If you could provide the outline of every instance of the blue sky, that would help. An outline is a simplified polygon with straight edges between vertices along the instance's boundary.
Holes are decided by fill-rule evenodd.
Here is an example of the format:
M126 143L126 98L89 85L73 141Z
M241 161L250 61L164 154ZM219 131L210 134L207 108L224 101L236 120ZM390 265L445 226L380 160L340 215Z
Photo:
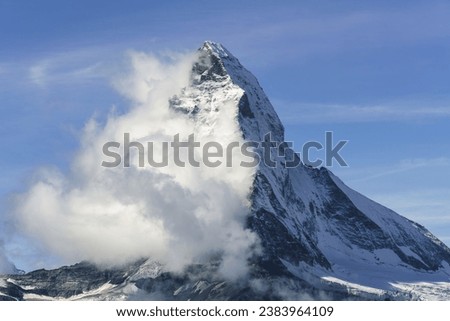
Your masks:
M445 242L450 245L450 144L449 140L450 106L450 2L439 1L284 1L282 6L276 1L172 1L165 3L161 1L2 1L0 6L0 145L2 152L0 160L0 219L8 212L10 195L26 188L27 182L38 167L51 165L65 170L77 148L80 130L91 116L102 119L114 104L120 111L127 108L127 103L113 88L110 80L124 69L127 50L162 52L195 50L205 40L221 42L250 70L256 75L285 124L287 139L294 141L298 151L306 140L324 141L324 131L334 131L335 138L350 140L342 153L350 167L332 169L351 187L427 227ZM4 240L11 256L15 250L8 232L8 222L4 220Z

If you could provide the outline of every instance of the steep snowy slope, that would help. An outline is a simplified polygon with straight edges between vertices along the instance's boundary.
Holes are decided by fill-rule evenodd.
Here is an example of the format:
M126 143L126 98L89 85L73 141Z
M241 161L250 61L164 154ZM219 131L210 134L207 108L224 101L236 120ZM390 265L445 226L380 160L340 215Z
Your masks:
M318 275L330 279L337 276L347 281L386 290L395 290L391 282L449 281L450 250L423 227L368 199L349 188L325 168L318 169L301 165L295 168L284 168L281 164L295 157L290 150L285 157L279 157L274 149L271 158L277 160L278 165L275 169L262 162L256 174L252 196L252 214L247 222L259 235L264 246L264 255L260 262L273 268L278 265L281 270L287 266L291 272L302 270L314 274L315 267L320 267ZM244 68L231 53L218 44L207 42L201 49L201 62L194 71L198 80L193 86L211 89L213 84L231 83L240 88L243 92L238 104L238 120L245 140L262 142L269 131L273 140L282 143L284 139L284 129L272 106L254 76Z

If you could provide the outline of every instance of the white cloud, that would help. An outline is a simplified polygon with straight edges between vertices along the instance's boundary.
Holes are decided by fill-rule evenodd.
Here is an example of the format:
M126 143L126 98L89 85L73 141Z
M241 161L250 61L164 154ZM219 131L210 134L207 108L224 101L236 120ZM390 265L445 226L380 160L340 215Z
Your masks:
M104 127L92 120L86 125L81 144L81 148L72 164L72 172L66 175L54 170L42 170L39 176L26 193L18 197L14 219L23 234L36 240L54 254L61 256L69 263L84 260L89 260L99 264L119 264L145 257L150 257L166 265L169 270L179 271L186 265L203 259L212 254L223 253L221 271L225 277L234 278L246 275L246 258L253 254L250 249L257 243L256 235L243 227L248 210L248 196L253 180L254 170L240 167L226 168L199 168L170 166L165 168L138 168L135 161L130 168L117 167L108 169L100 166L103 160L102 145L109 141L123 142L123 133L130 133L132 141L152 141L159 142L169 140L177 133L184 138L194 132L201 141L214 140L224 144L242 139L235 118L227 114L234 108L221 108L216 120L217 131L203 133L189 117L169 110L168 100L188 84L194 55L180 55L174 60L164 62L154 56L133 52L131 56L131 74L114 81L119 91L133 101L133 106L127 114L110 116Z

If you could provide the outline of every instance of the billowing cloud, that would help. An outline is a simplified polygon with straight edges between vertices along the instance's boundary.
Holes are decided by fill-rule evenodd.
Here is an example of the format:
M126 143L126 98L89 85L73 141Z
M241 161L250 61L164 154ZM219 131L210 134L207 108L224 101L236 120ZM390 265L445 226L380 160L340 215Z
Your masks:
M43 169L27 192L18 197L13 218L21 233L35 240L52 254L58 255L70 263L82 260L88 260L101 265L113 265L125 263L144 257L149 257L164 264L169 271L179 271L188 264L202 260L211 255L222 254L223 259L221 271L225 277L234 278L242 276L246 273L246 259L251 255L257 241L256 235L244 227L249 204L248 198L254 175L254 169L238 167L177 167L171 161L166 168L138 167L137 153L132 154L131 167L125 168L122 164L114 169L100 166L106 158L101 151L106 142L123 142L125 133L129 133L132 141L139 141L145 146L148 141L153 141L156 155L163 141L171 141L176 133L184 140L193 132L201 142L216 141L224 145L232 141L242 141L236 118L229 114L234 108L222 108L214 120L216 130L205 131L192 119L169 108L169 100L189 84L192 65L196 56L191 54L160 58L142 53L132 52L130 56L131 70L127 76L114 79L114 83L118 90L133 103L127 114L117 115L112 111L104 125L92 120L86 124L81 140L81 147L72 164L70 173L62 173L57 170ZM202 154L195 154L201 160Z

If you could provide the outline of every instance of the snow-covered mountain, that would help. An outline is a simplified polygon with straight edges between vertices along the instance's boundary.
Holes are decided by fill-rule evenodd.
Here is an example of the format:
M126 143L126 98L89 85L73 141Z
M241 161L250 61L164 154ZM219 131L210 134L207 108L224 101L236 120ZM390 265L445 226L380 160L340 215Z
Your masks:
M196 300L267 299L450 299L450 250L424 227L363 196L350 188L326 168L314 168L303 165L293 168L282 166L273 168L261 162L255 176L250 201L250 212L246 224L259 236L262 248L261 254L249 261L250 273L248 279L233 282L220 279L216 272L220 258L214 258L207 264L189 266L181 276L164 271L164 267L148 259L121 268L103 269L88 263L83 263L50 271L40 270L21 275L9 275L0 279L0 299L138 299L192 299ZM227 50L220 44L205 41L192 68L191 84L170 101L171 107L194 119L196 126L206 131L215 129L214 114L222 108L233 108L229 121L237 122L244 140L263 142L265 134L270 132L273 140L280 143L284 142L284 128L275 111L255 77ZM272 159L281 164L296 157L291 149L282 157L272 150Z

